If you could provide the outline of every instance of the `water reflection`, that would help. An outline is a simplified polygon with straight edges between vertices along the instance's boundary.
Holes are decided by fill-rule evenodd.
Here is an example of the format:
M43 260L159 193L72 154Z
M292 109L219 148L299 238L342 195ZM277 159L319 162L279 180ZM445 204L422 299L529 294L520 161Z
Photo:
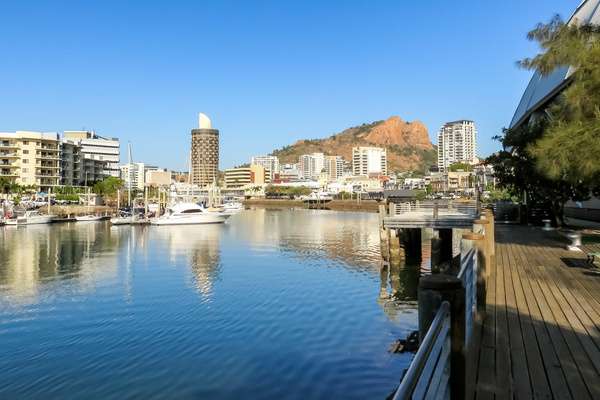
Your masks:
M40 289L40 283L59 278L64 279L78 278L84 287L86 282L107 278L116 275L116 265L112 262L98 264L95 255L101 253L109 258L119 244L119 237L112 237L107 224L80 224L68 223L49 226L43 225L33 225L25 227L6 227L0 230L0 257L2 264L0 271L0 288L4 296L17 303L35 302Z
M211 296L214 282L219 278L221 271L220 260L221 256L220 243L221 234L226 227L218 225L192 225L188 226L167 226L151 227L150 240L159 241L167 246L172 264L183 258L189 266L193 275L194 285L201 297L207 298Z
M225 226L182 226L112 227L106 223L80 223L0 228L0 341L3 353L0 362L0 398L43 398L47 395L56 398L115 398L152 397L236 399L241 397L279 399L288 397L315 398L383 398L396 383L410 356L390 355L386 350L393 339L404 336L417 325L414 307L389 304L381 308L375 300L379 277L379 244L376 214L297 210L252 210L233 217ZM410 279L399 273L393 291L402 293L401 281Z

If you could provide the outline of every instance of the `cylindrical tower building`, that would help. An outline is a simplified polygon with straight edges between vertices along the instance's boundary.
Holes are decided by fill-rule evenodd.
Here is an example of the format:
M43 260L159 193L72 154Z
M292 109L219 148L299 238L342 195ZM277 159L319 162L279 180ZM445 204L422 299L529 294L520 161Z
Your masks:
M216 182L218 174L219 156L219 131L216 129L212 129L211 121L204 113L199 113L199 128L191 130L191 182L202 187Z

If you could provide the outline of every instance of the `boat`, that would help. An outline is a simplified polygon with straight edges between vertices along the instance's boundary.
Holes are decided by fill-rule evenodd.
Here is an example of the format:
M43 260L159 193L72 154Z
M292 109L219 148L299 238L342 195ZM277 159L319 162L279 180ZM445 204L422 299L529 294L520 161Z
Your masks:
M91 215L87 215L77 216L76 215L75 220L79 222L91 222L104 220L106 218L103 216L93 215L89 214Z
M55 215L45 214L41 214L36 210L32 210L30 211L26 211L23 215L8 219L5 220L6 225L21 225L44 224L51 223L56 217Z
M223 204L223 212L229 214L236 214L242 211L244 208L243 204L240 202L228 202Z
M325 203L329 202L333 200L333 196L330 194L326 192L321 191L319 192L313 192L309 195L300 197L300 200L306 203Z
M230 215L226 214L222 212L210 211L195 203L178 203L168 208L164 215L151 221L151 225L176 225L199 224L209 224L224 223Z

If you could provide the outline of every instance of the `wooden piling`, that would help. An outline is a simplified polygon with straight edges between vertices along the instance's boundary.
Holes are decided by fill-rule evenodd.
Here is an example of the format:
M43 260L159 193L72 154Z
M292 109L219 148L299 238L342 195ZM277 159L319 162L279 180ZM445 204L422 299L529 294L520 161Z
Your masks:
M390 263L390 238L389 229L384 228L384 218L386 215L386 206L383 204L379 204L379 223L380 243L380 247L381 255L385 263Z
M390 263L394 266L403 266L405 261L405 242L403 236L403 229L389 229L389 251Z
M475 249L477 261L476 279L477 285L477 314L479 319L483 319L485 313L487 284L486 280L487 272L486 258L485 251L486 253L485 239L483 235L474 233L462 234L461 245L461 263L471 249Z
M453 231L450 227L450 229L439 229L439 237L441 241L441 258L442 262L450 262L453 257Z
M485 257L485 262L487 269L488 274L492 265L492 261L491 250L494 246L493 239L490 233L491 229L490 221L486 219L480 219L473 222L473 233L480 234L484 236L484 245L485 249L484 253Z

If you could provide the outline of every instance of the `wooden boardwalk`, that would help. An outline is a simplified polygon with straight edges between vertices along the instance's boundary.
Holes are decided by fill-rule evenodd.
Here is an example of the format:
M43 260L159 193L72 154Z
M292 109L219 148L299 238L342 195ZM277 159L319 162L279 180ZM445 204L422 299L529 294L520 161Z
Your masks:
M490 269L487 284L486 315L476 341L480 350L473 355L477 373L474 398L480 399L600 399L600 276L589 269L585 262L585 253L569 252L564 249L565 243L556 232L545 232L538 228L496 225L496 268ZM584 241L584 250L600 251L600 243L586 246Z

